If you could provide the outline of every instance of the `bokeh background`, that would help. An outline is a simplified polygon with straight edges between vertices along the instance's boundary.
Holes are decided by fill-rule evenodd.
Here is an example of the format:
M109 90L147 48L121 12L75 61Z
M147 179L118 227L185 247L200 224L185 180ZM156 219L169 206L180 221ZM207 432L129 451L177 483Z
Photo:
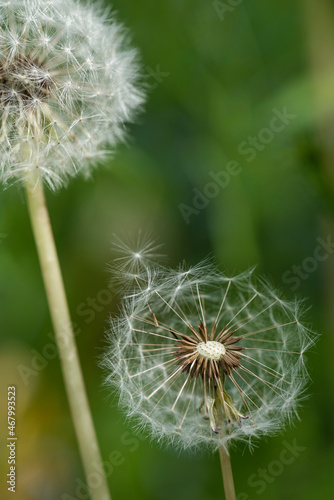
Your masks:
M101 166L89 183L77 178L57 194L46 193L63 271L89 397L104 460L109 463L108 476L113 500L221 499L223 494L218 457L175 452L136 434L118 409L116 400L102 387L103 375L97 361L105 347L104 333L109 315L117 312L119 299L110 286L107 265L116 257L111 245L115 235L132 238L140 229L162 243L171 267L184 260L191 264L211 254L226 271L239 272L254 264L290 297L304 297L309 308L306 319L322 336L308 359L313 381L296 426L277 437L262 440L252 454L244 448L231 452L238 499L333 499L334 369L334 91L334 2L326 0L219 1L203 0L113 0L114 9L131 30L134 42L141 50L145 84L150 88L146 111L130 129L130 139L109 164ZM87 499L83 485L84 477L65 393L23 190L13 187L0 192L0 312L1 438L6 434L5 410L7 386L16 384L18 395L18 500ZM290 464L281 465L280 456L287 444L300 446ZM1 482L5 481L7 451L1 446ZM279 132L273 116L284 113ZM222 180L219 185L212 180L215 173Z

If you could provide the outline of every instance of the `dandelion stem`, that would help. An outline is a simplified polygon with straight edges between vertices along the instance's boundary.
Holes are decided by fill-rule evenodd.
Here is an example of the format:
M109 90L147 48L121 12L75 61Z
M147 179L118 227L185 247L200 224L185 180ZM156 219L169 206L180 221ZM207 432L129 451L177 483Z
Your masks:
M94 478L97 473L100 477L97 485L89 488L92 500L110 500L110 496L102 465L102 462L86 392L72 326L62 277L48 212L45 200L41 178L37 174L28 178L25 183L30 217L38 253L49 306L59 352L69 402L80 451L87 480L94 473Z
M234 483L231 462L226 442L225 446L221 445L219 448L219 454L225 494L225 500L236 500L236 496ZM222 410L220 401L218 397L216 398L217 414L218 418L217 421L219 429L220 438L224 437L226 433L225 428L225 424Z

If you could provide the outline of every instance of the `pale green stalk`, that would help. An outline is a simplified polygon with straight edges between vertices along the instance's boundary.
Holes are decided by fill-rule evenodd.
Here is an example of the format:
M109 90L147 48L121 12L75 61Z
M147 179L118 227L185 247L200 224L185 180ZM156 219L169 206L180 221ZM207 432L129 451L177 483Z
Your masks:
M222 474L224 486L225 496L225 500L236 500L236 496L230 457L226 442L225 447L220 445L219 450L219 454ZM217 421L219 429L219 437L221 438L225 436L225 423L221 407L219 397L215 400L218 401L217 408Z
M29 211L40 263L57 344L58 348L70 407L88 485L92 500L110 500L110 496L105 475L103 470L101 457L95 432L86 392L67 302L63 281L53 235L43 190L42 180L36 171L35 176L30 176L25 182ZM90 486L91 481L94 486Z

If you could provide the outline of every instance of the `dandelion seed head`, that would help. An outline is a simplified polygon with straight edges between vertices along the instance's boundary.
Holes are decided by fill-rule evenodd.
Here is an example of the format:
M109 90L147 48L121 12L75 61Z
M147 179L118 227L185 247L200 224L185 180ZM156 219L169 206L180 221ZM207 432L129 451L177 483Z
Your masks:
M52 189L56 189L78 174L88 177L99 162L111 153L109 149L125 138L125 124L134 118L143 101L143 94L139 84L140 75L136 51L129 47L127 35L123 27L98 5L76 0L14 0L10 2L0 2L0 125L0 178L4 185L19 181L31 175L38 164L43 181Z
M110 349L105 358L104 364L108 371L107 383L120 392L120 402L129 418L148 431L153 438L185 448L217 449L221 445L233 445L242 441L253 447L254 441L262 435L275 434L297 416L300 403L304 399L308 377L303 354L314 344L315 336L300 320L297 311L301 312L300 304L277 299L277 295L264 280L257 280L251 271L232 277L227 277L208 261L186 270L184 265L176 271L159 266L155 267L145 265L139 280L133 282L140 289L125 296L123 317L111 321L110 338ZM226 432L220 433L223 424Z

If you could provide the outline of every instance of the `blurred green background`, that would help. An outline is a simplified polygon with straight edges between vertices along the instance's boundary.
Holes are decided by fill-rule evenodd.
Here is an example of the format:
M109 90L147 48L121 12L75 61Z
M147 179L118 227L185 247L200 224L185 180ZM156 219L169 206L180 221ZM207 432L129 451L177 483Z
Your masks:
M131 29L134 42L141 50L146 85L150 87L146 111L131 128L129 145L121 146L112 162L96 170L93 181L74 180L58 194L46 193L74 323L77 327L77 341L103 458L108 464L108 478L113 500L221 499L223 495L218 456L178 453L136 435L117 407L117 401L102 387L103 377L97 361L105 346L104 334L109 314L117 312L118 298L110 288L107 266L115 256L112 249L113 233L121 237L150 231L163 245L171 267L185 260L191 265L211 253L224 270L237 273L254 264L290 297L307 297L307 320L322 336L308 359L313 382L296 426L277 437L262 440L252 454L242 447L231 454L238 499L333 499L334 436L334 248L334 98L334 2L307 0L295 2L288 0L230 0L219 2L200 0L113 0L120 19ZM54 500L66 493L72 498L87 498L82 487L84 478L52 335L52 330L23 190L12 187L0 193L0 313L1 437L6 434L5 409L7 385L18 386L18 500ZM280 465L280 455L287 443L301 447L290 465ZM6 452L0 456L1 480L7 471ZM33 370L22 377L23 366Z

